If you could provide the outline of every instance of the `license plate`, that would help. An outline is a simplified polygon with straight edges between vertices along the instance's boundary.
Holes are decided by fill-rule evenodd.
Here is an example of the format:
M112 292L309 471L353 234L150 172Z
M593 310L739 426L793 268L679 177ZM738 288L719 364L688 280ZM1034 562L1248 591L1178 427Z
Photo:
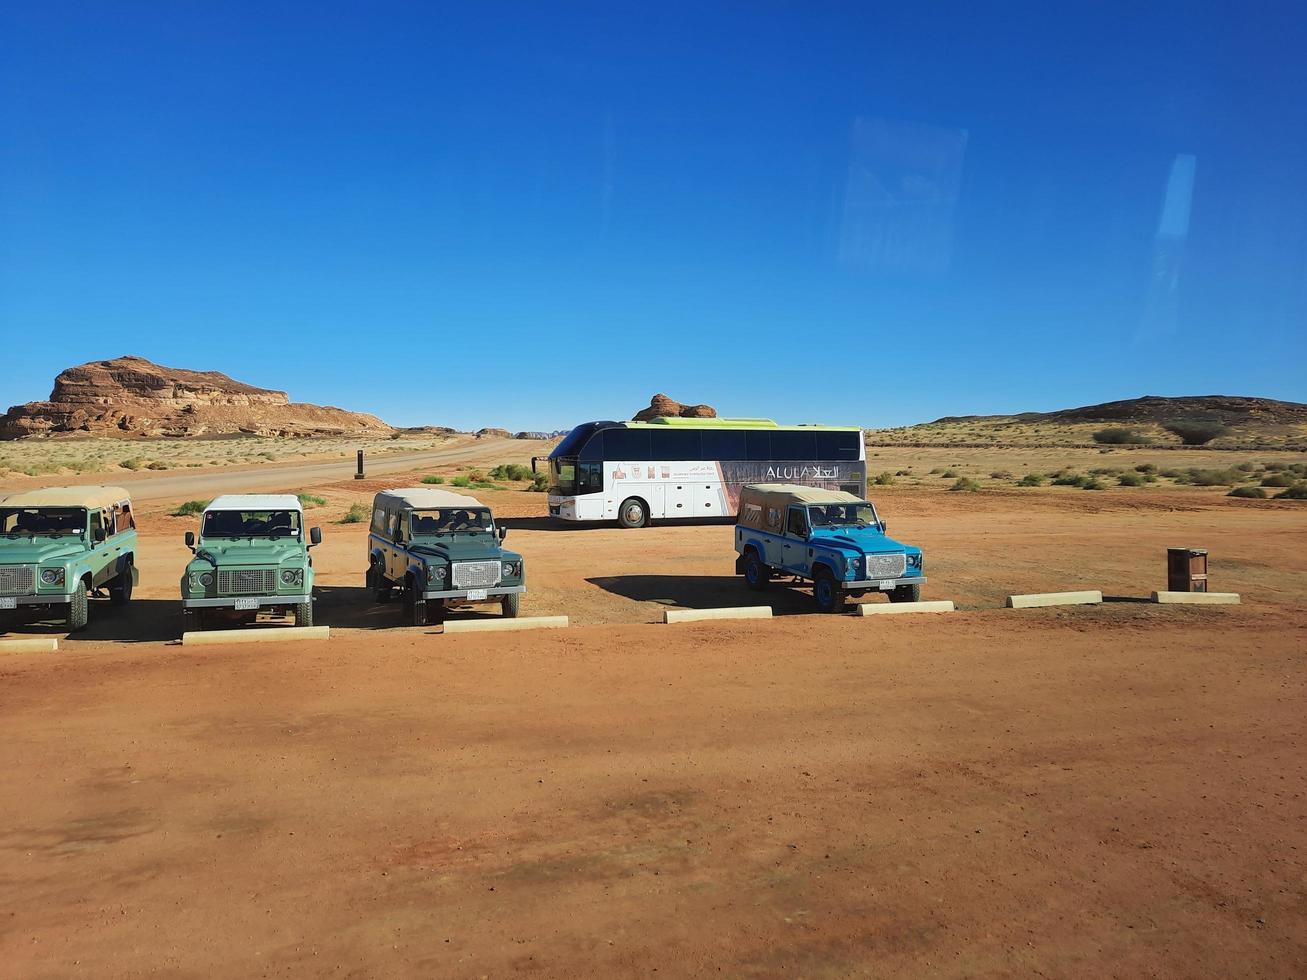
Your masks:
M466 599L470 601L476 601L488 599L488 589L474 589L468 591Z
M236 611L241 611L256 610L260 607L257 598L236 598L234 607Z
M880 581L876 587L881 590L894 588L895 584L893 580L889 580L885 581Z
M14 597L0 597L0 609L7 610L17 609L17 599Z

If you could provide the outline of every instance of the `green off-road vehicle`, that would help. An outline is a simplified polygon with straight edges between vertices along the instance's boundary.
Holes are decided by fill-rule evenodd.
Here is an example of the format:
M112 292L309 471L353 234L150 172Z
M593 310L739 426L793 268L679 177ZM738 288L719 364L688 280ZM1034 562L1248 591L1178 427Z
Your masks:
M88 596L106 594L115 606L128 603L138 576L135 564L137 537L128 491L113 486L76 486L19 492L0 498L0 610L11 616L30 607L63 608L69 631L81 630L88 624Z
M492 602L500 604L504 617L517 617L521 593L525 592L523 556L501 548L508 528L496 527L490 509L473 498L442 490L419 488L386 490L376 495L368 543L367 586L378 602L387 602L399 591L413 625L426 624L429 607L438 612L455 605Z
M309 550L321 542L321 528L304 529L302 505L294 495L222 495L211 502L203 512L199 542L193 532L186 532L185 542L195 555L181 579L181 592L186 631L199 631L216 622L252 623L261 611L293 615L295 626L313 626L313 593L314 573Z

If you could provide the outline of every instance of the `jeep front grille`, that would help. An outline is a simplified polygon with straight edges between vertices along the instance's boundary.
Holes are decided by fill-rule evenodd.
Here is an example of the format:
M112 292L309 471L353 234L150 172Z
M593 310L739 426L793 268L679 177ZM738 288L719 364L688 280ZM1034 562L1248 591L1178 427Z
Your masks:
M36 565L2 565L0 569L0 595L11 596L32 594L35 590Z
M453 563L453 588L483 588L497 585L501 579L501 564L498 560L488 561L459 562Z
M901 577L905 571L906 563L906 558L903 553L896 554L867 555L866 579L888 579Z
M219 569L218 574L218 592L227 595L266 595L276 592L276 569L235 569L225 570Z

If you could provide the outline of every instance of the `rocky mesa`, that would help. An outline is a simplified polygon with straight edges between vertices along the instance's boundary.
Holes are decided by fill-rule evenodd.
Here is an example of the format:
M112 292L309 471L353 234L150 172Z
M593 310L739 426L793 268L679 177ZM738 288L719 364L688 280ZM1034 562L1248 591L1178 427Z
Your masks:
M706 404L686 405L678 402L663 393L653 395L649 407L637 412L633 417L633 421L649 421L655 418L665 417L714 418L717 414L714 408Z
M286 392L255 387L232 379L221 373L164 367L138 356L123 356L68 368L57 376L49 400L14 406L0 418L0 440L46 435L73 434L131 437L214 437L238 435L301 437L391 433L393 428L374 416L338 408L291 402Z

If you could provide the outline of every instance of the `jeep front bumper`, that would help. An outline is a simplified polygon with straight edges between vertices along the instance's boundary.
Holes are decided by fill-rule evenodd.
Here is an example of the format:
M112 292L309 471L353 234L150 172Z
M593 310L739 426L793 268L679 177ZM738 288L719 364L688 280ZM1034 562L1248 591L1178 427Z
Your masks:
M453 590L429 591L422 593L422 600L435 599L466 598L472 592L484 593L487 598L517 593L523 593L527 590L523 584L516 586L508 586L488 587L482 590L457 589Z
M913 576L891 579L883 579L856 581L845 581L838 583L843 590L865 590L870 591L877 590L884 591L906 585L922 584L927 581L926 576Z
M71 603L74 593L62 594L35 594L9 596L0 596L0 611L31 605L54 605Z
M269 606L291 606L313 601L311 595L237 596L230 596L211 598L185 598L181 599L183 609L202 608L236 608L238 601L243 607L258 608Z

